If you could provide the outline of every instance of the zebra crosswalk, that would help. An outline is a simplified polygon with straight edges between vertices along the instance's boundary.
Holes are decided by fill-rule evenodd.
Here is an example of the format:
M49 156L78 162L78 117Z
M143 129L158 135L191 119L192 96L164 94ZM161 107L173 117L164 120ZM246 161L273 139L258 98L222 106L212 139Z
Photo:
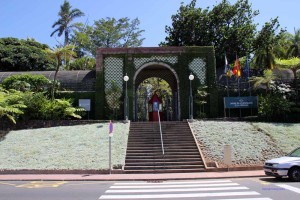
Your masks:
M99 199L162 199L199 198L213 199L226 198L222 200L232 200L227 198L233 198L236 200L272 200L269 198L265 198L259 193L255 191L251 191L248 187L242 186L240 184L232 182L231 180L206 180L202 181L181 181L180 182L172 181L158 183L138 182L130 182L120 183L122 182L115 183L107 190L106 190L105 194L100 196Z

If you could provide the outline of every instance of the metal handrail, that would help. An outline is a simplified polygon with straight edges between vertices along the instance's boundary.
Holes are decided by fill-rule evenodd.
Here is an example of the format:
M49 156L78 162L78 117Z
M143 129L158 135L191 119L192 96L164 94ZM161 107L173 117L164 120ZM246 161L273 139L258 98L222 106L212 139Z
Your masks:
M161 124L159 110L158 111L158 117L160 132L161 140L162 150L163 156L164 154L164 147L162 133Z

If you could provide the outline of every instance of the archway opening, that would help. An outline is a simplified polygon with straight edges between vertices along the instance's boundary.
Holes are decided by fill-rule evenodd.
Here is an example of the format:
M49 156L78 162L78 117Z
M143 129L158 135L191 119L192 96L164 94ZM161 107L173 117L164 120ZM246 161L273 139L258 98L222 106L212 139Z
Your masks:
M163 118L160 120L165 121L170 121L174 120L174 109L173 94L172 89L167 81L161 78L157 77L151 77L146 79L137 87L136 94L137 102L136 100L137 106L137 121L149 121L149 112L152 112L151 104L149 104L149 101L155 93L159 97L162 102L161 103L161 110Z
M135 90L134 93L134 121L149 121L149 112L151 112L151 106L149 109L149 101L154 94L156 93L162 102L161 103L162 121L172 121L180 119L179 102L178 91L178 78L174 70L169 66L163 63L148 63L139 69L136 73L134 77Z

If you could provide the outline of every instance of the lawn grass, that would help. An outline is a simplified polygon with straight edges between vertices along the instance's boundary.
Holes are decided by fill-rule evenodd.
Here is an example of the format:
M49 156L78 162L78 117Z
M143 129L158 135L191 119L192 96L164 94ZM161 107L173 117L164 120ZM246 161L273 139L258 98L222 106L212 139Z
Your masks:
M298 147L300 147L300 124L298 123L253 123L253 125L258 127L262 129L266 134L270 136L270 137L285 154L286 154Z
M201 145L201 148L206 158L211 161L214 161L222 165L224 160L224 145L230 145L232 149L232 157L233 165L242 166L261 165L266 160L284 155L293 149L300 146L300 124L287 124L265 123L236 122L220 121L206 121L196 120L190 125L197 139Z
M97 170L102 169L108 169L109 163L109 136L108 138L109 127L109 123L98 123L96 124L70 126L66 126L47 128L24 130L10 131L0 143L0 169L10 169L14 170L21 169L45 169L49 170L56 169L93 169ZM125 156L127 145L127 137L129 130L129 124L117 123L113 123L112 152L112 165L116 168L121 167L125 162Z

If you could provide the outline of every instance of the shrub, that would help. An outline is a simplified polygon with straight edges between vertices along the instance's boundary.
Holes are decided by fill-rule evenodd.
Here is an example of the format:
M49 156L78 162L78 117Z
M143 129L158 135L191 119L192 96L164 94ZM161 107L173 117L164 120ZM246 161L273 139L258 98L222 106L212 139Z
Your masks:
M72 106L72 100L70 99L57 99L51 100L46 97L43 93L35 93L33 94L27 94L25 99L25 103L27 106L26 112L25 119L37 119L50 120L71 119L75 118L80 119L81 117L82 111L84 111L84 109L80 108L76 108Z
M43 75L42 75L23 74L19 75L16 75L10 76L6 78L3 80L2 85L5 89L13 89L21 91L22 91L43 92L47 90L50 85L50 81Z

